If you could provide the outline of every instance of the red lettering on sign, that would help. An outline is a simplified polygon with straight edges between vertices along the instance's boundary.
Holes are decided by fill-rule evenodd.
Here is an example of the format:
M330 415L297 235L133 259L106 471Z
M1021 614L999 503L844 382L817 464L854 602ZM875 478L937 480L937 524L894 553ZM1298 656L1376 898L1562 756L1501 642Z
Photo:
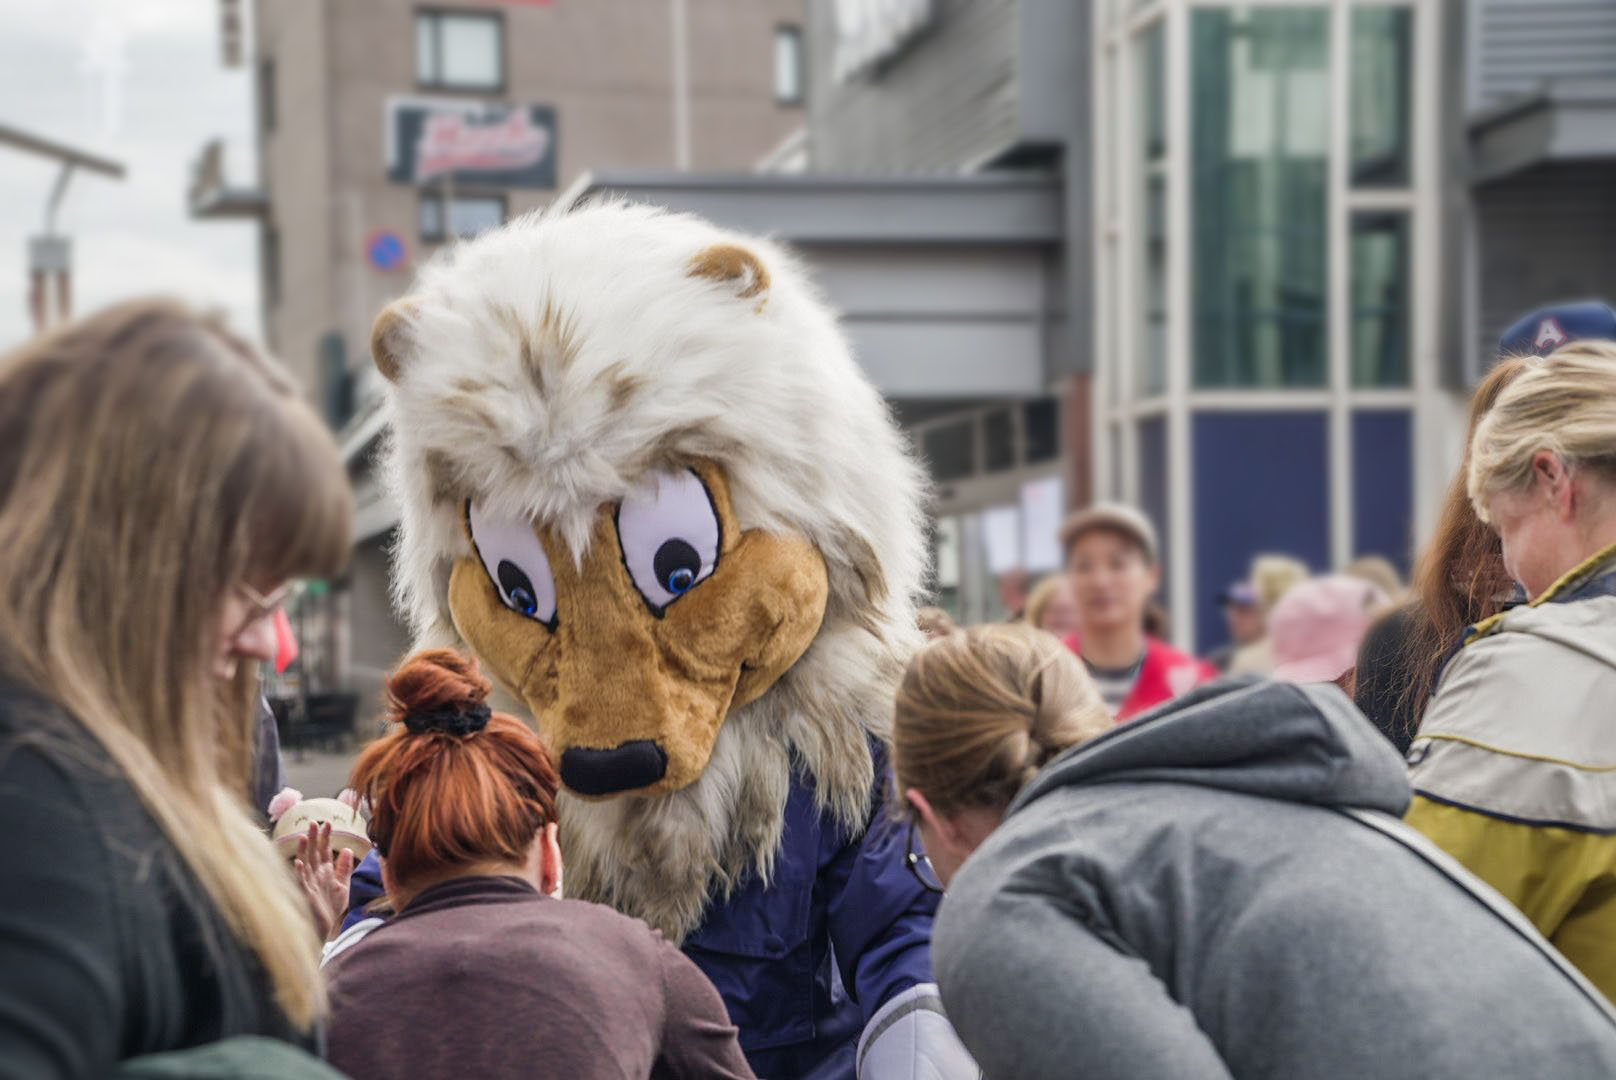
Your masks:
M416 149L415 181L424 182L448 172L488 172L517 171L538 164L549 149L550 131L534 125L527 111L513 111L503 120L491 123L479 123L465 114L454 112L433 113L426 116Z

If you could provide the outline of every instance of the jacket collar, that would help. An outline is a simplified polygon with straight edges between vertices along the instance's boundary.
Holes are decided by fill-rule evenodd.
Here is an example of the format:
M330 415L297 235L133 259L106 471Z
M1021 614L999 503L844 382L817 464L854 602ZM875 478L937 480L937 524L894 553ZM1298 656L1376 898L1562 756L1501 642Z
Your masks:
M443 909L478 904L518 902L547 899L531 883L513 876L470 876L450 879L431 886L423 890L410 900L398 917L402 919Z
M1603 595L1616 595L1616 543L1603 549L1566 573L1537 598L1525 606L1534 608L1550 604L1571 602ZM1472 627L1465 636L1465 644L1498 632L1503 620L1510 612L1506 610L1490 617Z

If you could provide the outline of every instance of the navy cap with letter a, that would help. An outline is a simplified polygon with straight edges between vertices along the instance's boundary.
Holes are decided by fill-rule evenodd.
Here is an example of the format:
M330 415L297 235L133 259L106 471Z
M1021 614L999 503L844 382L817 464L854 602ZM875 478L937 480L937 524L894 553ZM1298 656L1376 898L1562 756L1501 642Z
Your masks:
M1595 340L1616 341L1616 312L1606 303L1595 300L1548 305L1530 312L1505 331L1499 342L1499 355L1547 356L1562 345L1578 340Z

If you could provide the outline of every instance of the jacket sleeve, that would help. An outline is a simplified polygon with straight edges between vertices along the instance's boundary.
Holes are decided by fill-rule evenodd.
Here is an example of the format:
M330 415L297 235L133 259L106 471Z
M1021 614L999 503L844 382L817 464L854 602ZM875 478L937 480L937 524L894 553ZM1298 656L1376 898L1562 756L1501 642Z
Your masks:
M9 848L0 878L0 1079L49 1080L107 1076L120 1054L126 1004L120 973L117 894L111 883L104 841L81 792L46 752L32 746L0 745L0 821L5 821Z
M1616 836L1510 821L1416 795L1406 817L1408 822L1516 906L1600 990L1616 1001L1616 951L1609 947L1610 938L1616 935L1616 917L1609 905L1585 905L1584 898L1616 891Z
M349 903L342 925L343 932L349 930L372 915L367 910L368 906L385 895L381 877L379 855L373 848L355 869L350 880Z
M1176 1003L1145 962L1106 943L1044 895L1034 892L1002 889L958 919L946 909L935 953L945 1012L985 1075L998 1080L1044 1080L1049 1077L1080 1076L1087 1080L1228 1080L1231 1074L1188 1010Z
M659 941L665 1006L663 1035L660 1062L672 1077L696 1080L752 1080L754 1074L739 1046L738 1034L716 989L694 962L670 945Z

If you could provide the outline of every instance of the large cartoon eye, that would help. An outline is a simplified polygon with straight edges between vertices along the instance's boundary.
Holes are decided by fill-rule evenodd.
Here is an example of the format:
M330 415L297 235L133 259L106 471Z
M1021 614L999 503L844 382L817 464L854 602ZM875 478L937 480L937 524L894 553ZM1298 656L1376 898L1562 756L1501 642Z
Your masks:
M527 521L489 516L473 501L467 510L472 539L486 572L496 586L502 602L511 610L554 628L557 608L555 583L548 559L531 523Z
M621 501L616 524L624 562L634 583L655 615L660 617L669 605L708 578L716 568L720 546L720 527L714 503L702 480L692 471L654 474L636 491Z

